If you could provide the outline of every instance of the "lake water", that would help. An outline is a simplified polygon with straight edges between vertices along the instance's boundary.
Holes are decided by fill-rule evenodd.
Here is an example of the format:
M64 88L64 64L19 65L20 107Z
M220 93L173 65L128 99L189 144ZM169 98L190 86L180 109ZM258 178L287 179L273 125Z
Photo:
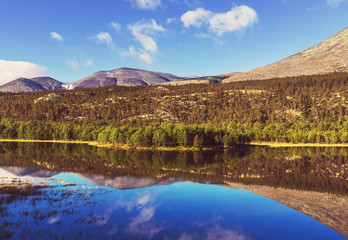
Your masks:
M11 180L16 181L21 177L23 182L27 181L42 182L47 185L15 190L0 188L0 239L183 239L346 239L345 228L348 224L345 217L347 212L347 176L348 150L344 148L305 148L277 149L254 147L237 148L229 152L205 152L189 153L116 151L81 145L18 143L0 143L0 178L4 182ZM321 222L284 204L295 206L306 201L305 197L311 193L321 196L336 196L343 203L338 210L343 216L326 220L314 214ZM306 214L311 204L311 194L306 203ZM252 192L264 193L267 197ZM320 208L314 205L313 212Z

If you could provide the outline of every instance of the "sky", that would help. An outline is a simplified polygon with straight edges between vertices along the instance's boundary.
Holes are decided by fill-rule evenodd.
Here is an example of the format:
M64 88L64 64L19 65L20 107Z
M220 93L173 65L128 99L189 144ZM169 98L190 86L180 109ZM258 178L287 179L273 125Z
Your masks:
M20 77L50 76L62 82L76 81L95 72L125 67L172 73L179 76L205 76L247 71L269 64L306 49L322 41L348 27L348 0L189 0L0 0L0 85Z

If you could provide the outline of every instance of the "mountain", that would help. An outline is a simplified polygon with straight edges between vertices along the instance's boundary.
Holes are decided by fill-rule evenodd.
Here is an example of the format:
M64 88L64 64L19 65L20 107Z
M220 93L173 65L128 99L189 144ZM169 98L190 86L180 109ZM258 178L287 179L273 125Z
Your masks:
M38 77L34 78L30 78L32 79L24 78L19 78L1 86L0 87L0 91L5 92L24 92L22 91L29 92L42 91L63 89L62 84L62 83L52 78L48 77Z
M64 88L69 89L82 88L99 87L111 85L149 85L163 83L167 82L174 81L184 80L185 78L166 73L153 72L149 71L129 68L119 68L114 70L108 71L103 71L97 72L89 76L75 82L63 85Z
M40 178L48 178L53 176L57 174L56 172L51 172L43 170L31 168L10 167L1 167L0 169L9 173L13 174L14 177L21 177L28 176ZM0 175L2 178L3 176Z
M324 41L306 50L305 50L274 63L263 67L257 68L245 73L233 73L233 75L223 80L222 82L228 82L250 80L256 80L269 79L279 77L288 77L304 75L322 74L336 72L348 72L348 27L340 32Z
M32 78L31 80L39 84L46 90L58 90L63 89L62 85L63 83L52 78L48 77L35 77L37 78Z
M108 186L117 189L122 190L131 189L144 188L148 187L157 186L169 185L175 183L176 181L171 179L167 179L147 178L141 178L128 176L116 177L110 178L112 177L107 177L99 175L81 174L75 174L75 175L92 183L96 184L100 186Z

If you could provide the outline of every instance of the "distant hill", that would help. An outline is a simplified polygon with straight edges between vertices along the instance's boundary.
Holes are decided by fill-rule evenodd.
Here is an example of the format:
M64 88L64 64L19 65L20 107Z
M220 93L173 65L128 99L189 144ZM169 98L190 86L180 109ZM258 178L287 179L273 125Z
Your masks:
M75 82L64 84L63 87L67 89L99 87L113 85L150 85L168 82L175 81L183 80L187 78L185 78L166 73L153 72L144 70L128 68L119 68L114 70L97 72L89 76Z
M180 77L167 73L153 72L144 70L128 68L119 68L114 70L97 72L80 80L70 83L63 83L52 78L48 77L38 77L29 79L27 78L19 78L1 86L0 87L0 91L5 92L31 92L51 90L71 89L82 88L91 88L115 85L149 85L185 80L185 77Z
M63 89L62 85L63 83L49 77L38 77L34 78L30 78L32 79L24 78L19 78L15 80L1 86L0 87L0 91L5 92L32 92L41 91L54 90L58 90Z
M228 82L250 80L256 80L269 79L279 77L288 77L304 75L322 74L336 72L348 72L348 27L342 31L322 42L306 50L305 50L274 63L263 67L257 68L245 73L232 73L230 77L226 78L221 82Z

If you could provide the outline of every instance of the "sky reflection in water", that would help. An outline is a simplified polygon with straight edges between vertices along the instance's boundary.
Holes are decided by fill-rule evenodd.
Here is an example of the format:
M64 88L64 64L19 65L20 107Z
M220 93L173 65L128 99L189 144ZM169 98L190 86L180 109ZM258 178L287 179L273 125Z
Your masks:
M319 222L307 216L270 199L249 192L245 190L231 189L225 187L195 183L179 182L160 186L136 189L122 190L96 185L77 175L66 173L61 173L52 177L77 184L73 186L64 186L58 185L40 191L29 196L18 196L10 198L4 195L0 196L1 202L0 232L4 235L13 239L45 239L49 238L70 239L177 239L183 240L200 239L235 239L239 240L260 239L346 239Z

